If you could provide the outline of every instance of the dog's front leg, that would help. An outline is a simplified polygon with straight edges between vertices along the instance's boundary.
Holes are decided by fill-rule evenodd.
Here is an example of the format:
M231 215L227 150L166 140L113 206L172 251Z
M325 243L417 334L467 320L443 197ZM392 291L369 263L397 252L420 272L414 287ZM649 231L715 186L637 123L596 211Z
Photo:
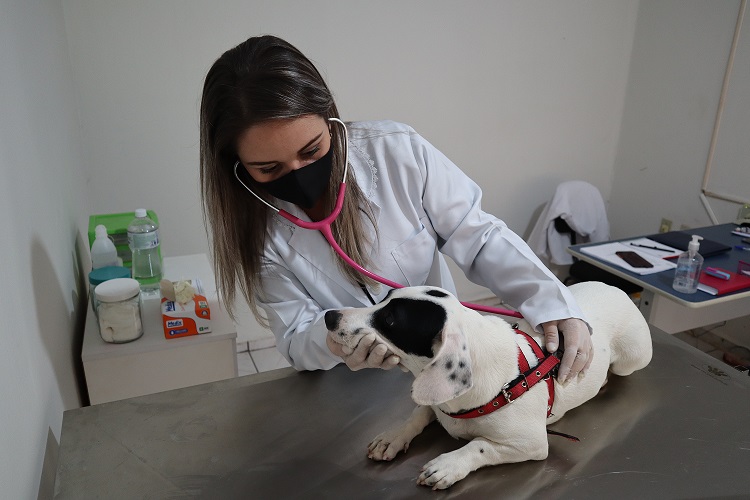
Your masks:
M390 429L377 436L368 446L368 458L379 461L391 461L399 452L407 450L410 443L415 436L419 435L428 424L435 420L435 414L431 407L427 406L417 406L407 420L399 426Z
M507 445L496 443L480 437L474 439L458 450L440 455L423 466L422 471L417 481L420 485L431 486L435 489L446 489L467 476L471 472L488 465L529 460L540 460L547 457L548 449L545 435L544 441L539 443L534 454Z

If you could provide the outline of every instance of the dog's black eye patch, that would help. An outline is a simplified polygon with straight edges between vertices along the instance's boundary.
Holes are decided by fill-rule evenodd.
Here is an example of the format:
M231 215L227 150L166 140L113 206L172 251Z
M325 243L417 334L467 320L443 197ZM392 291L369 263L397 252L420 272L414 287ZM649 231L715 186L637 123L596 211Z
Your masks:
M439 290L429 290L425 292L428 295L441 298L449 296L448 295L448 294Z
M443 329L447 316L445 309L439 305L429 301L405 298L394 298L388 304L374 313L371 319L371 326L379 332L397 347L407 353L430 358L433 356L432 349L433 342Z

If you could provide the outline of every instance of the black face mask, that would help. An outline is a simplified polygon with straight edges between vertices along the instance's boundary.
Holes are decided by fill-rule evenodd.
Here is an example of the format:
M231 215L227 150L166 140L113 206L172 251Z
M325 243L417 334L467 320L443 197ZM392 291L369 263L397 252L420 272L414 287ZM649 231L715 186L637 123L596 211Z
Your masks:
M306 209L312 208L320 199L328 186L332 171L332 165L333 147L331 146L326 154L317 160L301 168L294 170L275 180L260 184L266 191L277 198L294 204Z

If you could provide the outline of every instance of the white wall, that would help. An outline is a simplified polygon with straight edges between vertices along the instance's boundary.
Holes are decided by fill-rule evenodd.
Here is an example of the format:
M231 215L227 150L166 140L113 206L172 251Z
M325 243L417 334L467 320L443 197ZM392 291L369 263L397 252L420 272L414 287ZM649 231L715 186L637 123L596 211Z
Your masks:
M0 302L3 316L0 337L0 496L10 499L35 498L38 491L49 494L51 485L48 474L39 486L48 437L53 465L56 444L59 440L63 410L80 407L75 374L80 361L81 322L86 290L81 280L82 276L79 231L88 211L86 179L82 166L79 133L61 4L57 2L21 0L0 0L0 173L0 229L3 257L0 267Z
M611 193L609 213L613 237L622 237L658 231L661 216L673 220L673 228L706 226L712 223L699 198L724 75L738 13L739 0L713 2L702 0L643 0L640 5L623 118L622 132L615 163L615 176ZM718 200L710 200L710 204L720 222L733 222L740 206ZM726 170L740 172L747 169L747 158L735 158L736 162L721 165ZM732 81L744 86L744 96L750 95L750 74L736 74ZM750 129L750 116L745 116L745 124L734 122L735 126L742 126L741 135L747 140ZM750 186L737 186L732 194L750 196ZM744 26L745 36L750 36L750 21Z
M101 213L125 211L144 205L157 211L161 222L164 252L169 255L207 251L198 196L198 109L203 77L218 55L255 34L273 33L289 40L316 62L335 94L344 120L391 118L409 123L450 157L485 189L485 208L504 219L516 232L525 233L536 210L549 199L559 181L580 178L590 181L609 197L637 6L637 0L504 1L500 2L409 1L347 2L324 0L311 4L295 1L257 2L226 0L210 2L65 0L64 5L72 63L81 104L83 150L94 212ZM485 292L463 280L458 285L463 298L472 299Z

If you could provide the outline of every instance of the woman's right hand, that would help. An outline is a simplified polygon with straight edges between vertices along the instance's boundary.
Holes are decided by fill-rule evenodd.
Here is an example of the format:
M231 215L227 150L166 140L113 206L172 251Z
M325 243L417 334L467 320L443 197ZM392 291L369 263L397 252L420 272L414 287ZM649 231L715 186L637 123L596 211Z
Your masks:
M400 363L400 358L396 355L389 351L385 344L377 342L377 338L375 334L369 334L361 338L357 346L353 349L333 341L328 335L326 341L328 347L333 354L342 358L347 366L353 371L357 371L366 368L377 368L389 370L396 366Z

